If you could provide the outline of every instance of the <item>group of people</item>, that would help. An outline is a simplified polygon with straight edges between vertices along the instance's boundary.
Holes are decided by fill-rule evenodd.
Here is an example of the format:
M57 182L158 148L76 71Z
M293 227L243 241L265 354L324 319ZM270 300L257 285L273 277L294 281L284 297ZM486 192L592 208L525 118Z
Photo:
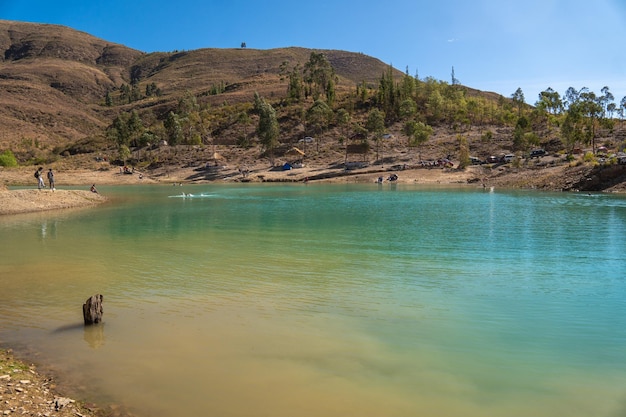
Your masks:
M44 167L40 167L35 171L34 175L38 182L38 190L45 189L46 187L44 179ZM51 167L46 175L48 180L49 189L53 191L56 190L55 186L55 182L54 173ZM94 193L98 193L94 183L89 190Z
M46 187L44 180L44 169L43 167L39 167L35 173L34 175L36 179L37 177L38 183L38 188L39 190L47 188ZM54 174L52 170L52 168L51 167L47 173L47 177L50 190L54 191L56 189L55 186Z
M394 182L398 180L398 175L394 173L387 178L387 181L392 182ZM382 184L384 180L382 176L379 176L376 181L377 183Z

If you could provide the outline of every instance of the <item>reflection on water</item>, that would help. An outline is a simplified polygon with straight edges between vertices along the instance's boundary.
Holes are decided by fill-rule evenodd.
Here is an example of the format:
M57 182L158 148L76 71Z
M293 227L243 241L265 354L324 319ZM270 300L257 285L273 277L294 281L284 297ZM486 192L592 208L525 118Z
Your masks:
M84 339L91 348L97 349L103 346L105 342L104 331L104 325L106 325L102 322L94 325L84 326Z
M71 333L77 333L82 331L84 340L88 346L94 349L97 349L104 345L105 341L104 330L104 322L92 325L86 325L83 323L78 323L62 326L59 327L53 330L52 334Z
M623 413L626 388L626 319L623 250L626 245L626 201L623 197L419 188L402 186L309 186L212 186L183 187L189 196L173 198L172 187L113 187L101 189L117 202L86 211L0 218L0 232L5 245L0 264L0 343L36 349L36 361L61 365L61 381L72 395L89 401L123 404L139 416L294 416L419 416L614 416ZM85 327L82 323L82 302L95 292L105 296L106 341L103 323Z

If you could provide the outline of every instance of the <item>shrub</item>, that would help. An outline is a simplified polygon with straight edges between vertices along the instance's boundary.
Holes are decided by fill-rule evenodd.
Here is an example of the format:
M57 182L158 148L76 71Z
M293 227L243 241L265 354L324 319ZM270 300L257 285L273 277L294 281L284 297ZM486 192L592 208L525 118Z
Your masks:
M10 150L7 150L1 154L0 155L0 166L9 167L14 167L18 166L17 160L15 156Z

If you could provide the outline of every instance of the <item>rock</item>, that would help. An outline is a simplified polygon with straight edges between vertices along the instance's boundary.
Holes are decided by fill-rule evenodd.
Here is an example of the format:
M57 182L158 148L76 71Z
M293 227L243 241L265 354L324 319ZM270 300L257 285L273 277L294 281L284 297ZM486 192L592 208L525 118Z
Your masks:
M74 400L68 398L62 397L58 397L54 399L55 409L57 411L70 404L74 402Z
M84 321L85 325L95 324L102 321L103 309L102 305L103 297L101 294L96 294L87 299L83 307L83 311Z

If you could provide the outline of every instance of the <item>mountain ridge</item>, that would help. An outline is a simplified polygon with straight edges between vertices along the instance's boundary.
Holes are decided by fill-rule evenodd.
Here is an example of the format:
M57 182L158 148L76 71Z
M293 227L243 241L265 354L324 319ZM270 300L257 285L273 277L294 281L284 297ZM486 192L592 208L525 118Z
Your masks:
M225 84L231 87L227 92L208 99L213 103L252 101L253 91L268 97L285 94L287 84L281 78L281 64L290 70L297 65L304 65L313 51L324 53L336 71L339 90L354 89L358 83L365 82L373 85L390 66L377 59L360 53L293 47L264 50L241 48L205 48L189 51L155 52L147 53L101 39L89 34L65 26L0 20L0 92L0 142L3 147L12 148L34 143L40 148L49 150L102 132L120 110L136 107L145 109L154 106L172 106L184 92L204 93L217 84ZM138 81L141 88L147 83L153 83L163 92L161 97L112 108L104 107L106 94L118 91L122 85ZM397 77L403 73L394 70Z

